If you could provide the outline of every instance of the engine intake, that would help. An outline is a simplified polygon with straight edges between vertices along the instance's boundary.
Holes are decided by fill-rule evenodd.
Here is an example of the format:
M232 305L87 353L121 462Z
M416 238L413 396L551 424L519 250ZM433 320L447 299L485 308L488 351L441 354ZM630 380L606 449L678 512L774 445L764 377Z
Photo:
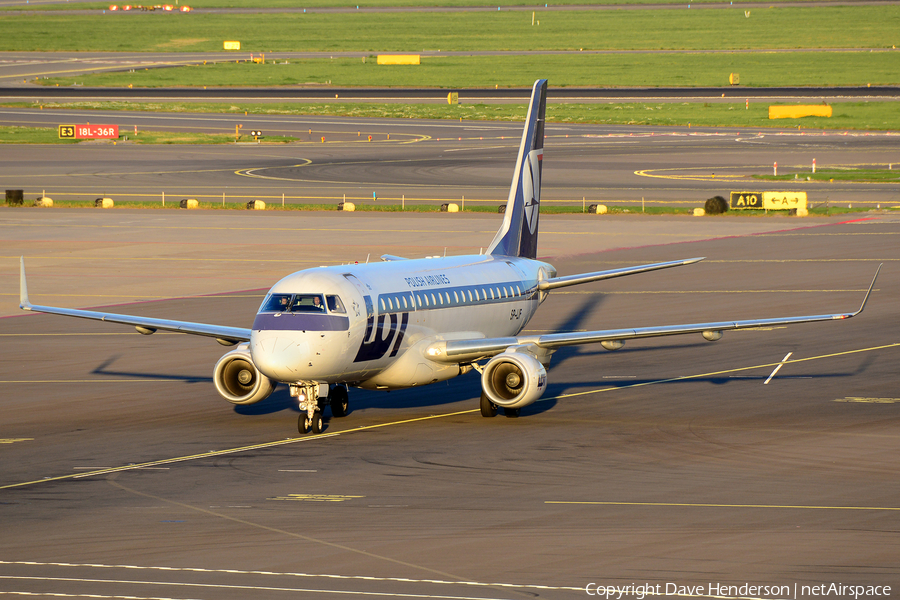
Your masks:
M247 344L242 344L240 347L224 355L217 363L214 370L214 383L219 394L231 403L239 405L249 405L260 401L268 397L275 389L276 383L261 374L252 361Z
M508 351L498 355L489 361L482 372L482 388L485 394L495 405L505 408L517 409L534 403L545 392L546 380L546 371L543 365L535 358L529 354Z

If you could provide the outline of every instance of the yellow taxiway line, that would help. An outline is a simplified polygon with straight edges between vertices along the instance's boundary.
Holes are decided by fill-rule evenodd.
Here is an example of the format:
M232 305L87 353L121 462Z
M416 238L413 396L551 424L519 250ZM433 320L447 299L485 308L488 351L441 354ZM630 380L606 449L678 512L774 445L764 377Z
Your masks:
M752 508L775 509L840 510L883 511L900 511L900 507L843 506L792 505L762 504L725 504L703 503L677 503L655 502L628 502L606 501L545 501L545 504L578 505L609 505L632 506L677 507L704 508Z
M78 479L176 463L203 459L305 442L310 442L343 435L387 427L462 415L476 412L480 409L468 410L390 422L373 425L362 426L342 431L274 441L228 449L135 464L46 478L30 481L0 486L0 490L5 489L18 488L36 484L69 479Z
M116 467L46 478L0 486L0 490L18 488L55 481L84 478L177 463L210 458L305 442L311 442L359 432L480 412L480 408L467 410L357 427L342 431L274 441L233 448ZM772 368L783 363L775 362L712 372L682 376L621 386L608 387L560 395L542 399L544 401L570 398L659 384L696 379L764 368ZM782 364L792 364L835 357L900 347L899 342L891 344L845 351L791 360Z

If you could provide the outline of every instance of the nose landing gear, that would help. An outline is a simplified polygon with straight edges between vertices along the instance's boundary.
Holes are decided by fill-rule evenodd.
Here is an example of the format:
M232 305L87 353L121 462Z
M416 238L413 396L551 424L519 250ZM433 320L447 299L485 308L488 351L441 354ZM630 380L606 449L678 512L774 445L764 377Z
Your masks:
M313 382L300 382L290 385L290 395L298 399L300 414L298 421L298 431L303 434L310 432L318 434L324 431L324 422L322 412L326 404L330 405L334 417L338 418L346 416L349 411L349 402L347 388L343 385L332 385L326 398L319 398L319 392L320 384Z
M298 431L303 434L307 433L310 431L315 434L321 433L324 429L324 423L319 404L318 392L319 386L316 382L298 382L300 383L290 385L290 395L298 399L299 407L301 414L298 420Z
M311 418L305 414L301 414L298 420L298 431L303 434L305 434L311 431L314 434L320 434L324 429L324 424L321 411L316 410Z

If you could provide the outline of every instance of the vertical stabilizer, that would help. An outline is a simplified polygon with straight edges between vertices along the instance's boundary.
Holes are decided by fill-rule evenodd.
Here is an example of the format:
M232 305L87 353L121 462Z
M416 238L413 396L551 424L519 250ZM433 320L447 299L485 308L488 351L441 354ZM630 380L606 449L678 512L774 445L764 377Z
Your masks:
M487 254L536 258L537 246L541 179L546 101L547 81L542 79L535 82L527 115L503 223L488 249Z

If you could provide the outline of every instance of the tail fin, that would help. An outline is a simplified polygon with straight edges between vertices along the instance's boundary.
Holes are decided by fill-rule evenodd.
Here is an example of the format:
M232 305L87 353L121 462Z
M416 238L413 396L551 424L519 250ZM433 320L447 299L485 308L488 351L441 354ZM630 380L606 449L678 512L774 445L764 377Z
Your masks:
M504 218L502 225L488 249L487 253L492 255L517 256L534 259L537 253L537 245L544 132L546 102L547 80L537 80L534 85Z

